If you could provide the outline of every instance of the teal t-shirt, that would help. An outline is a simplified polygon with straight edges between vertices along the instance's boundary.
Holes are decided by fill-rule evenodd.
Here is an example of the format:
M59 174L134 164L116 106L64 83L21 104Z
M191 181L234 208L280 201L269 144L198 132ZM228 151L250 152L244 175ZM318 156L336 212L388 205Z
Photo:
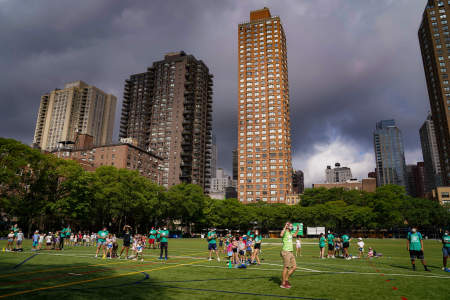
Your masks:
M288 251L293 252L293 245L292 241L293 235L291 231L287 230L286 229L282 238L282 251Z
M255 243L261 243L262 239L262 236L261 235L257 235L255 238Z
M450 248L450 235L445 235L442 237L443 243L443 247Z
M333 234L328 234L327 238L328 242L328 244L333 245L334 245L334 240L335 238Z
M342 238L343 243L348 243L349 241L349 236L347 235L343 235Z
M168 242L169 231L167 230L161 230L160 233L161 238L160 241L163 242Z
M102 230L97 233L98 237L98 241L101 242L105 242L107 235L108 237L109 232L108 231L104 231Z
M421 249L421 244L422 236L419 232L413 233L409 232L411 233L408 233L408 237L407 237L410 243L410 245L409 250L418 251L422 250Z
M325 240L326 240L324 236L322 236L321 238L320 236L319 243L320 248L321 247L325 247Z
M208 243L211 244L216 244L216 232L212 231L211 231L209 232L208 233Z
M11 228L11 232L12 230L14 234L14 237L16 237L19 231L19 228L14 226Z
M150 233L150 237L148 238L152 239L155 239L156 230L151 230Z

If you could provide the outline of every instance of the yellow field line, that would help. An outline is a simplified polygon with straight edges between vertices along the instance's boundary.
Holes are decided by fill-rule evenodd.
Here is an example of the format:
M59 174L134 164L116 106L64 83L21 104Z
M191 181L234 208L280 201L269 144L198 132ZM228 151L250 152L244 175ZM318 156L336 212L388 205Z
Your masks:
M87 283L96 281L109 279L121 277L126 276L135 275L144 272L148 272L148 273L159 270L172 268L195 264L203 261L196 261L194 262L188 263L169 266L151 269L132 272L127 273L108 276L85 280L78 281L65 283L52 286L39 288L28 290L21 291L3 295L0 295L0 298L5 298L7 297L20 295L34 292L52 289L56 288L69 286L79 284Z

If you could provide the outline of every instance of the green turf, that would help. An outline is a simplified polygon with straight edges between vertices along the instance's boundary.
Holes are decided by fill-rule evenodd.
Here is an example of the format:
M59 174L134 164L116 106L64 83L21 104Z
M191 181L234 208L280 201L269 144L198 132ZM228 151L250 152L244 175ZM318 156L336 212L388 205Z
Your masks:
M450 274L442 271L442 255L440 241L425 240L425 257L432 270L431 273L424 272L420 262L416 272L411 271L408 253L404 240L366 240L366 250L370 245L385 256L377 259L356 259L349 261L341 259L319 260L317 241L304 239L302 257L297 258L298 269L290 281L293 287L289 290L279 288L281 272L280 244L263 244L263 264L245 269L228 269L224 262L206 261L207 245L205 241L195 239L181 240L169 240L169 259L166 264L157 260L158 250L145 250L145 262L118 260L94 259L95 247L69 247L64 251L43 251L19 266L15 267L35 253L30 252L30 242L25 242L25 253L0 252L0 298L20 299L24 298L55 299L161 299L283 299L277 296L301 297L308 299L401 299L450 299ZM356 244L352 241L350 254L356 254ZM263 242L278 243L281 240L267 239ZM6 246L4 239L0 244L0 249Z

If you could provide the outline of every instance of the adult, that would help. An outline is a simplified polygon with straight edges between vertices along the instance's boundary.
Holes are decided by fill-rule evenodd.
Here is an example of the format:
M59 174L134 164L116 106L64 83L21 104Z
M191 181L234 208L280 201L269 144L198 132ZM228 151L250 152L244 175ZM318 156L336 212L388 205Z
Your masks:
M215 251L217 259L217 261L221 262L220 261L220 259L219 254L217 248L217 241L216 243L217 235L215 229L210 229L210 230L207 235L208 244L209 256L209 261L213 260L212 259L212 255L213 251Z
M98 237L96 255L95 254L96 259L98 257L98 253L101 247L102 248L103 256L104 257L106 257L106 239L108 236L109 232L107 229L107 227L103 227L103 230L98 231L97 236Z
M18 248L17 247L17 236L19 232L19 229L18 224L14 224L11 228L12 233L13 231L14 237L14 243L15 241L14 249Z
M149 233L149 248L155 249L155 241L157 232L154 227L152 227Z
M60 241L59 248L60 250L64 250L64 241L66 237L70 237L71 235L71 230L70 225L67 225L67 227L63 227L63 228L60 233Z
M255 232L255 240L253 256L252 261L254 263L256 262L259 266L260 262L260 258L259 257L261 249L262 237L257 229Z
M281 232L280 236L282 239L282 247L281 256L283 259L283 264L282 281L280 287L289 289L291 286L288 280L293 273L296 269L296 262L295 257L293 253L293 237L297 236L298 232L299 232L299 228L297 226L297 231L293 234L293 226L291 222L287 222Z
M123 229L125 232L123 238L123 246L120 253L119 258L120 260L122 253L123 255L124 250L126 250L125 257L127 260L128 258L128 254L131 243L131 234L129 230L132 228L128 225L125 225Z
M159 233L160 237L160 255L159 259L162 260L163 258L163 252L165 252L165 260L169 259L168 258L168 242L169 232L165 226Z
M351 240L350 236L346 233L340 238L342 239L343 247L343 254L345 259L350 259L348 250L349 246L349 244Z
M333 231L328 231L327 239L328 245L328 253L327 258L335 258L334 253L334 248L335 238L332 232Z
M443 256L443 267L445 272L450 272L450 269L447 268L447 260L450 253L450 237L449 232L450 231L446 230L442 238L443 250L442 248Z
M324 235L324 233L320 233L319 242L319 247L320 251L319 256L320 259L325 259L325 253L326 239Z
M407 249L409 252L413 270L415 271L416 270L415 261L416 259L420 259L424 267L425 271L430 271L427 267L424 257L423 239L421 234L417 230L415 227L408 233L407 238Z

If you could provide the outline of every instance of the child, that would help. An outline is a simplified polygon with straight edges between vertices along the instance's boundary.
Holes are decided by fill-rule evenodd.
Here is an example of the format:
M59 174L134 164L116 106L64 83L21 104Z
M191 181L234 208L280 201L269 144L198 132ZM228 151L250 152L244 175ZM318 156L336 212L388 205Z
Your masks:
M335 254L334 252L335 257L339 257L340 256L341 246L341 240L338 236L335 240Z
M233 258L233 247L232 243L228 243L227 247L226 248L227 254L229 261L231 260L232 262Z
M107 248L106 252L106 256L110 259L112 259L112 249L113 247L112 238L111 234L109 234L106 239L106 248Z
M222 252L224 251L223 243L224 245L223 241L223 237L220 237L219 240L219 250L217 251Z
M359 249L359 258L362 258L364 253L364 243L361 237L359 237L358 240L357 244Z
M236 264L237 264L239 259L238 256L238 239L239 238L235 237L232 242L233 259L233 263Z
M51 244L52 246L52 234L50 231L45 238L46 242L46 250L50 250Z
M24 235L20 229L17 235L17 243L16 241L17 249L15 250L19 251L23 251L22 244L24 236Z
M243 239L243 237L240 237L238 245L239 251L239 262L242 263L240 264L245 263L245 256L246 244Z
M10 232L8 235L8 239L7 250L12 251L13 251L14 234L14 233L15 232L11 231Z
M301 240L299 236L296 240L296 256L302 256L301 253Z
M39 232L40 231L36 230L32 238L32 251L36 251L38 246L39 238L40 237Z
M251 260L253 255L252 256L253 248L253 241L251 237L247 240L247 244L246 247L247 245L246 253L248 265L249 264L253 261Z
M72 232L69 239L69 244L70 246L74 246L74 235Z
M112 254L115 259L117 256L118 245L117 241L116 236L117 235L113 234L112 239L113 248L112 249Z
M140 240L137 242L136 249L136 255L134 259L134 260L138 260L139 258L140 257L141 257L141 261L144 261L143 254L143 248L144 248L142 240Z
M375 257L374 256L374 252L372 248L370 247L369 246L368 257L369 258Z
M45 234L43 233L41 234L40 235L38 243L38 250L41 250L42 249L43 241L44 243Z

